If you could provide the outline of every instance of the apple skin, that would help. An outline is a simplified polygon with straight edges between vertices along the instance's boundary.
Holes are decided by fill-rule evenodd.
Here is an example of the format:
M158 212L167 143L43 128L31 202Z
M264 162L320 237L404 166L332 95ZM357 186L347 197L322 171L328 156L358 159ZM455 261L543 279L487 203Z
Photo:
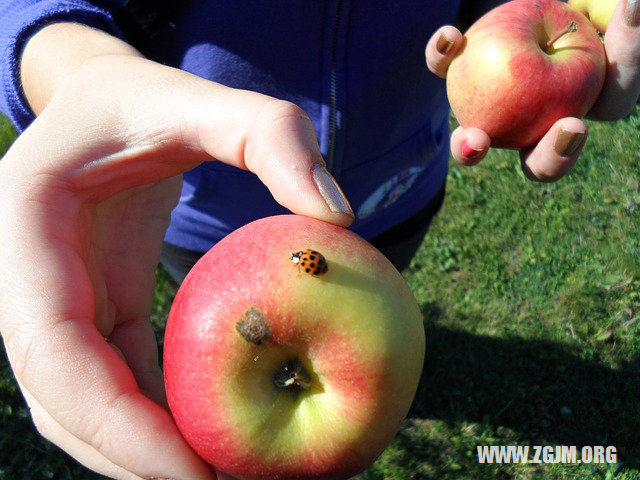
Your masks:
M604 34L616 8L618 0L569 0L568 3L569 7L581 13L587 17L595 27L599 31Z
M529 148L534 146L557 120L566 117L582 117L588 112L598 97L604 81L606 62L604 47L595 29L584 16L568 8L566 4L556 0L513 0L492 10L476 21L464 35L465 43L450 64L447 74L447 91L451 107L459 123L464 127L478 127L489 135L492 146L506 148ZM577 31L565 34L546 52L546 43L556 34L566 29L573 20L577 23Z
M209 251L190 271L177 293L170 312L164 342L165 381L169 405L180 432L196 452L215 468L241 479L276 479L347 478L369 467L388 445L405 417L416 392L424 361L425 339L421 311L403 278L388 260L370 244L348 230L309 217L286 215L257 220L231 233ZM298 358L310 375L310 388L296 392L275 386L274 378L284 361ZM271 334L258 345L245 340L235 328L251 307L264 316ZM327 260L328 272L314 277L292 262L291 254L308 248L318 250Z

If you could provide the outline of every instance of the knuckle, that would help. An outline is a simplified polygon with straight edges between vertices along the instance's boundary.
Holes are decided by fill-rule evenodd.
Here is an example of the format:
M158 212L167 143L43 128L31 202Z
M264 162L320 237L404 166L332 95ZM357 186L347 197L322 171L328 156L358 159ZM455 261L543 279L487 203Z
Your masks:
M310 119L304 110L297 105L288 101L275 99L268 102L259 114L259 121L266 125L278 127L290 125L295 126L301 123L310 124Z
M48 413L44 409L37 405L30 405L30 410L31 418L35 428L40 435L51 442L56 443L56 429L54 423Z
M8 358L13 372L16 378L20 380L24 379L29 373L27 366L34 363L36 354L35 351L35 338L28 332L22 332L17 328L9 332L3 332L3 337Z
M248 169L259 176L265 165L265 161L260 161L260 156L255 153L261 149L287 151L290 147L292 139L310 139L315 137L315 130L306 112L294 103L277 99L269 99L261 107L254 118L253 126L248 133L244 148L245 163Z
M99 452L105 453L106 438L104 430L101 425L96 423L92 425L85 427L84 437L89 445Z
M527 162L522 162L522 169L525 176L530 180L534 182L541 183L551 183L559 180L563 175L556 172L548 172L534 165L532 165Z
M431 59L427 63L429 69L433 73L441 77L445 77L446 75L449 63L449 59L445 57L437 59Z

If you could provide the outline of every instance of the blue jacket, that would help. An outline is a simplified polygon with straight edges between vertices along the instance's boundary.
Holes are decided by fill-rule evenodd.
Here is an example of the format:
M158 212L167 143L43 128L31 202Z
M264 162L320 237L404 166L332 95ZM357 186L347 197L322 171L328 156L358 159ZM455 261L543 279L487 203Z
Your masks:
M445 181L448 158L448 110L444 82L426 70L423 46L438 26L456 21L461 0L393 0L235 1L190 0L185 2L145 45L137 45L148 57L231 87L253 90L296 103L307 112L313 122L323 156L357 214L352 230L369 239L413 215L429 202ZM185 174L181 201L173 213L166 240L175 245L203 252L232 230L254 219L284 212L254 174L211 161ZM17 68L20 50L29 35L43 24L58 20L82 22L123 37L113 18L121 1L88 2L77 0L0 0L0 73L3 87L0 109L11 118L19 130L26 128L33 118L20 89Z

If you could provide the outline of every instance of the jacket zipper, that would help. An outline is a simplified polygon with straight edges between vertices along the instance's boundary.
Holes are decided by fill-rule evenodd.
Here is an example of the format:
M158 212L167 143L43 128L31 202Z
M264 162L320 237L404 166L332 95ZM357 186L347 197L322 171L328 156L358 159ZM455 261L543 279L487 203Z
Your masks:
M338 38L340 23L340 17L343 0L338 0L336 4L336 10L334 18L333 29L331 57L329 73L329 147L327 165L328 170L332 172L335 164L336 137L337 131L337 58Z

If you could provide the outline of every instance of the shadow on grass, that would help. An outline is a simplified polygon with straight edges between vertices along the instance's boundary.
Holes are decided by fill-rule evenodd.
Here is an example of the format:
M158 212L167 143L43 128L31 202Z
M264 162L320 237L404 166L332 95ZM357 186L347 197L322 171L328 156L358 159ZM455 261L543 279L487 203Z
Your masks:
M427 350L426 365L416 397L408 416L412 420L440 420L453 429L463 420L494 428L506 427L514 431L524 445L614 445L619 453L619 458L627 467L640 468L640 358L614 369L602 365L596 360L583 360L577 352L560 343L512 338L493 338L450 329L437 323L442 313L436 305L423 305L425 317L431 319L427 325ZM105 477L88 472L37 434L12 377L0 342L0 378L4 384L0 390L0 478L42 479L51 478L66 480L78 478L99 480ZM417 441L415 436L400 433L395 440L398 448L392 461L404 468L399 474L366 473L358 477L363 479L394 478L441 478L512 479L518 477L498 465L480 465L473 457L474 450L465 446L455 451L451 460L441 458L443 446L450 446L456 439L444 438L441 444L429 438ZM463 470L452 470L451 461L464 462ZM423 472L428 463L431 473Z
M494 338L457 331L432 323L427 323L427 356L422 379L409 417L415 419L437 419L452 425L462 420L510 428L531 445L575 445L579 447L587 445L614 445L619 453L619 461L630 467L640 467L640 358L615 369L600 365L597 360L586 361L565 345L553 342L525 340L517 338ZM429 304L422 307L425 318L437 320L441 313L436 305Z

